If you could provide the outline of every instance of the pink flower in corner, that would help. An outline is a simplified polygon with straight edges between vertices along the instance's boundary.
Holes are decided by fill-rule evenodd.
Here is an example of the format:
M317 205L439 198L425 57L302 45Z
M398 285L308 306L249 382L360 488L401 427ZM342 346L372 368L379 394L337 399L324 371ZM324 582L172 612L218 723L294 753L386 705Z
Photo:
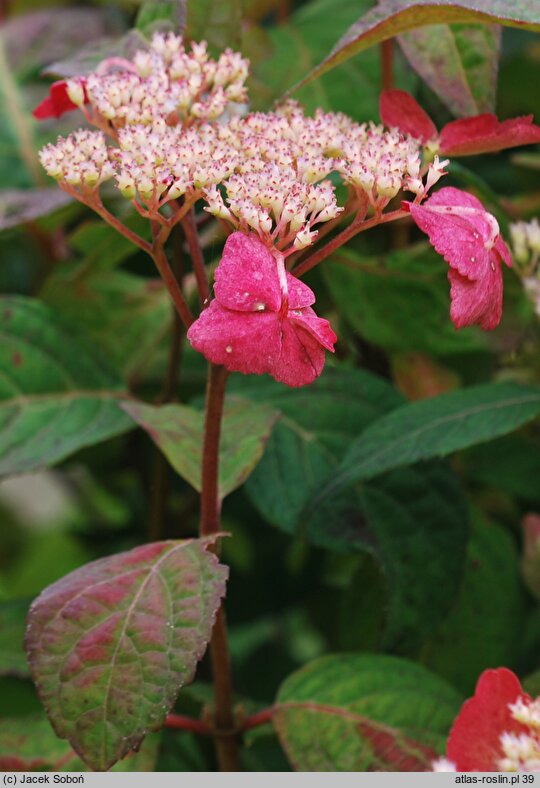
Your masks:
M70 99L68 91L69 87L67 79L54 82L51 86L49 94L33 111L33 116L39 120L43 120L52 117L58 118L66 112L78 109L80 107ZM86 80L79 78L78 81L83 90L84 103L87 103L88 99L85 86Z
M500 322L502 310L503 286L501 260L508 266L512 265L510 253L507 246L501 237L496 219L488 213L478 199L464 191L451 187L441 189L422 204L403 202L403 207L408 210L421 230L426 233L437 252L443 256L450 266L448 276L450 283L451 306L450 313L451 318L457 328L479 323L484 330L494 329Z
M271 251L254 236L235 231L227 239L221 260L215 272L215 298L189 329L187 336L193 347L213 363L222 364L229 370L249 374L269 374L277 380L293 387L309 384L322 372L325 360L325 349L333 352L337 338L327 320L317 317L311 306L315 300L313 292L302 282L285 271L283 256L277 250Z
M494 114L486 113L450 122L443 127L439 135L436 127L432 120L411 95L404 91L395 89L383 92L380 98L380 116L385 125L398 128L402 132L410 135L424 144L431 142L437 145L437 152L444 156L465 156L497 151L516 146L540 142L540 127L532 123L532 115L512 119L500 122Z
M434 763L435 771L491 772L540 771L540 741L538 725L540 706L540 699L533 700L522 688L518 678L508 668L486 669L479 678L474 695L464 703L453 725L448 738L446 759Z

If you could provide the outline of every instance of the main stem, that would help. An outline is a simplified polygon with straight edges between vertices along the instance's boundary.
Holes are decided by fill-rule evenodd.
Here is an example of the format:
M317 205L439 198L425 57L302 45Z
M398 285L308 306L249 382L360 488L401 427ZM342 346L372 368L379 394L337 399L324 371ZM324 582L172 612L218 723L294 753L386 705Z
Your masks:
M219 495L219 450L227 370L222 366L210 364L208 375L202 473L201 509L200 532L201 537L219 534L221 518L221 503ZM215 693L214 734L217 755L220 771L239 771L238 735L233 710L233 695L225 615L223 607L218 611L210 645L210 653Z

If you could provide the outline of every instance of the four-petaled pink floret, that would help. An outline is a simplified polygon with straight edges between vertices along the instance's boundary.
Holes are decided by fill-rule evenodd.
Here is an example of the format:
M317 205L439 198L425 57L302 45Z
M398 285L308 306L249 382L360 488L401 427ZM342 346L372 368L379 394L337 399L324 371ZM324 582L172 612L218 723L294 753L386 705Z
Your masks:
M412 96L405 91L395 89L382 92L380 99L380 115L383 123L413 137L442 155L447 156L462 156L493 152L516 146L540 142L540 127L532 123L532 115L520 117L500 122L494 114L487 113L456 120L445 125L439 134L435 125L429 116L420 106Z
M481 202L471 194L452 187L444 187L421 205L405 202L404 207L409 210L414 220L421 230L426 233L437 252L443 256L450 266L448 276L451 287L451 318L457 328L479 323L484 330L494 329L501 321L503 290L501 260L511 267L512 261L508 247L501 237L496 219L486 211Z
M221 260L215 274L215 298L188 330L188 337L193 347L214 363L223 365L229 370L249 374L269 374L277 380L293 387L309 384L321 374L325 361L325 350L333 351L337 338L327 320L318 317L311 307L315 300L312 290L285 270L283 256L276 250L271 251L253 235L235 232L227 239Z

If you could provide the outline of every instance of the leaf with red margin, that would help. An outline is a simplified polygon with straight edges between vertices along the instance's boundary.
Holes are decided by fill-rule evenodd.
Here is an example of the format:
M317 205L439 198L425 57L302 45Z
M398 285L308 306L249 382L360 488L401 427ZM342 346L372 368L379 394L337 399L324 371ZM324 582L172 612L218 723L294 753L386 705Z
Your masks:
M346 32L336 44L330 54L299 83L293 86L289 93L308 83L367 48L412 29L428 25L452 23L472 23L498 24L536 32L540 31L540 5L529 0L515 0L511 3L506 0L476 0L472 8L470 0L379 0L376 6L363 15Z
M214 540L194 540L157 542L93 562L73 572L44 590L30 608L25 645L33 678L57 736L68 739L74 749L93 770L106 770L139 744L148 731L160 728L182 685L190 680L210 638L215 616L224 593L228 571L208 549Z
M435 750L419 743L405 736L401 735L399 731L379 725L370 721L360 721L357 726L362 737L369 741L374 755L376 767L371 771L388 771L413 772L430 771L432 762L438 757Z

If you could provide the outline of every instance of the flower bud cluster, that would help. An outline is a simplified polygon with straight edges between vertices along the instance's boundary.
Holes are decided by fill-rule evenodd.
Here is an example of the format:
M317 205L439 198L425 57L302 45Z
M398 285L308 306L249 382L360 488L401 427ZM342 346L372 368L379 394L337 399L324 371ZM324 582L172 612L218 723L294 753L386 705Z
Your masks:
M221 141L214 126L207 124L194 128L169 127L163 119L157 119L152 126L130 126L120 130L118 136L119 149L111 153L116 165L116 184L125 198L132 199L138 196L138 200L155 208L158 204L184 196L189 197L225 180L233 173L237 162L237 154Z
M78 187L84 190L93 189L114 176L115 170L110 160L105 138L102 132L83 130L79 130L65 138L59 137L56 144L49 144L40 151L40 161L48 175L73 187Z
M540 771L540 699L519 698L516 702L509 706L510 712L515 720L528 728L528 730L518 734L505 732L500 736L501 747L504 755L499 764L500 771L524 771L528 772L535 771Z
M127 125L151 125L159 118L167 119L168 124L187 126L217 120L232 105L245 102L247 97L245 83L248 73L248 62L239 54L228 49L216 60L209 57L205 42L193 44L190 51L186 50L180 36L155 34L147 51L139 50L132 60L111 61L109 70L108 61L87 77L86 90L92 110L90 117L99 125L100 120L114 129L122 128Z
M537 217L528 222L518 222L510 224L510 232L514 257L518 271L522 276L526 293L533 304L536 314L540 317L540 224Z

